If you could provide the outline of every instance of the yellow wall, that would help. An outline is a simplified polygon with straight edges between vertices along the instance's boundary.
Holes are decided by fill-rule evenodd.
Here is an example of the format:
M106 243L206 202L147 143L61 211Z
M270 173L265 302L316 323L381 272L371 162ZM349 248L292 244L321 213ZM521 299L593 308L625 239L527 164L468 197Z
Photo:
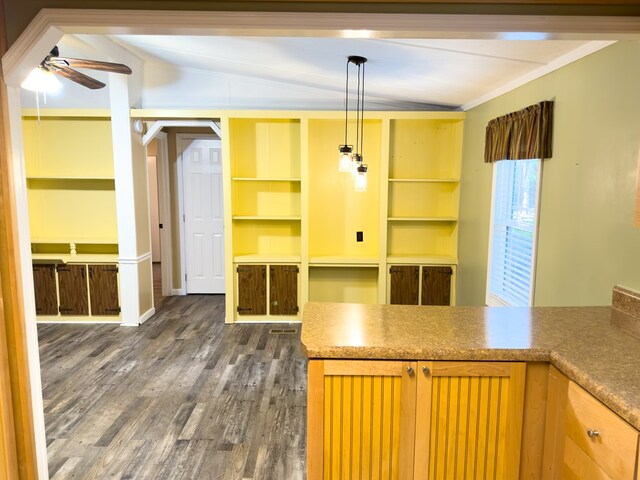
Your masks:
M640 142L640 92L637 87L640 76L640 42L622 42L607 48L467 112L463 150L459 250L458 305L483 305L485 300L486 276L492 179L492 166L483 164L485 126L490 119L543 100L555 100L553 158L544 162L543 170L535 305L609 305L614 283L640 290L640 229L633 227L633 216L638 150Z
M139 289L138 294L140 315L143 315L153 307L153 286L152 263L151 257L141 262L138 266L138 273L139 277L138 286Z

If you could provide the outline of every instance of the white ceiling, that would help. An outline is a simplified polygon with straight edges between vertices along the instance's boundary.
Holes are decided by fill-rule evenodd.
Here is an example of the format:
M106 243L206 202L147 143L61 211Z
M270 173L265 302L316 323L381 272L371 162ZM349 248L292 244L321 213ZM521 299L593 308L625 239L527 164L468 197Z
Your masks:
M142 108L262 108L275 109L343 109L346 59L348 55L361 55L369 59L366 65L366 105L368 109L467 109L612 43L556 40L466 40L237 37L119 35L109 38L144 61ZM60 43L61 55L105 59L89 37L67 36ZM84 92L74 89L71 102L85 105L91 101ZM105 103L104 96L95 95L96 102ZM104 80L99 73L85 72ZM355 68L352 64L350 72L355 77Z

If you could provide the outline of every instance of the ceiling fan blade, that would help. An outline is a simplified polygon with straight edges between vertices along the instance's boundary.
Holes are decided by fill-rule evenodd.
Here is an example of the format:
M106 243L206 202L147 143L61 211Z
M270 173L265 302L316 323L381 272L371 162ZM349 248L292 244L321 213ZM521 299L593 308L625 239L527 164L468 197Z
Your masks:
M99 89L105 87L105 83L99 81L93 78L82 73L72 69L68 67L62 67L58 66L54 69L51 69L52 72L56 74L61 76L81 85L91 89Z
M61 61L66 63L69 66L77 68L90 69L122 74L131 74L132 72L130 68L124 64L82 59L58 57L53 57L49 60L53 63Z

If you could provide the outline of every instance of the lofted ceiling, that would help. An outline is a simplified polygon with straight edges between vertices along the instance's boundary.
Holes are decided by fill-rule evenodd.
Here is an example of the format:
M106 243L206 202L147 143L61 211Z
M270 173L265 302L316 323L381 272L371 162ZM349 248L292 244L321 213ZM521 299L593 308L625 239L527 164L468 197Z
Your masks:
M352 38L180 36L115 35L108 38L117 45L142 60L142 94L139 106L146 108L214 108L287 109L344 109L345 64L347 55L360 55L368 58L366 65L366 109L395 110L467 109L612 43L563 40L460 40ZM62 97L49 99L49 106L108 107L108 92L87 92L66 82ZM59 44L62 56L76 56L114 61L113 55L104 55L93 37L66 35ZM85 72L104 81L109 77L99 72ZM27 107L34 103L32 95L22 95Z

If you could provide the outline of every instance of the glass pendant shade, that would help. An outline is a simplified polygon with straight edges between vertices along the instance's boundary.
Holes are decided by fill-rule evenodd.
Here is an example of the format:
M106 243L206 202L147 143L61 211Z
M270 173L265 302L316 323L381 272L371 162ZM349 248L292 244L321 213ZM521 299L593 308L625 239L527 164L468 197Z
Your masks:
M357 169L354 177L355 191L362 192L366 191L367 187L367 169L368 171L367 165L361 164L357 167Z
M352 172L352 147L348 145L340 145L339 148L340 155L339 158L339 172Z
M44 69L45 68L36 67L21 84L21 87L27 90L38 92L51 93L58 92L62 87L62 85L58 78L52 73Z

